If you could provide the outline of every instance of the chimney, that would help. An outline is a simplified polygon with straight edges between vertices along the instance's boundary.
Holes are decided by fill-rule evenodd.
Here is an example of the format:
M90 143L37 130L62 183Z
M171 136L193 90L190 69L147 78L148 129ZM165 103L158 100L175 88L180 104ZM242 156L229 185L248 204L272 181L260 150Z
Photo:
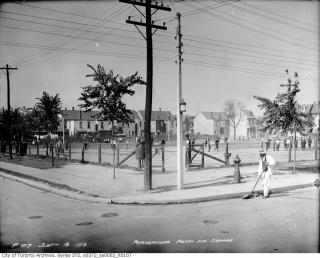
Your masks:
M74 111L74 107L72 107L72 111Z

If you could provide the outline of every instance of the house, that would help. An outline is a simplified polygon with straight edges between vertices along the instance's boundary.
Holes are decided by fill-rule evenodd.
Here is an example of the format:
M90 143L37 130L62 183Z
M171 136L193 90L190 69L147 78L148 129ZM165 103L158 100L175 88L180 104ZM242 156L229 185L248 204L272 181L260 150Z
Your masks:
M183 135L187 135L186 134L190 135L194 135L194 122L195 116L194 116L187 115L183 116L183 127L182 125L183 131Z
M199 112L194 118L194 133L197 134L206 135L217 136L221 138L225 137L229 137L229 120L225 112Z
M150 128L151 132L155 137L159 137L162 139L170 140L176 132L176 118L172 115L170 111L163 111L160 109L157 111L151 111L151 123ZM134 122L127 125L123 125L123 133L127 135L127 137L138 136L143 136L144 129L145 115L145 111L139 110L141 111L133 111L133 117Z
M299 110L302 112L309 114L311 114L314 121L313 133L317 133L319 132L319 128L320 112L320 102L317 103L315 102L312 104L299 105Z
M64 124L65 135L68 135L72 137L78 137L90 135L94 135L97 137L103 138L107 136L111 136L111 123L105 121L97 120L98 111L88 111L86 112L82 110L75 110L73 107L71 111L66 109L61 111L64 122L59 124L58 130L58 134L62 134L63 129L62 126Z
M242 110L240 121L239 121L237 117L235 120L237 124L238 120L239 122L236 128L236 138L239 139L248 139L257 138L258 130L258 123L257 118L253 113L251 110ZM234 129L230 122L230 138L234 140Z

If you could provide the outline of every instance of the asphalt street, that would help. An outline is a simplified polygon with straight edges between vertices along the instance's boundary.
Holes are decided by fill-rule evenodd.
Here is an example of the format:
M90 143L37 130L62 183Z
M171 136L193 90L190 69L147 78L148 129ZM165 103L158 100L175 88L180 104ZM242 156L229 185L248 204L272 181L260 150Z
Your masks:
M268 199L257 198L248 200L237 199L178 205L153 205L149 206L129 205L107 205L87 203L71 200L6 179L0 177L1 233L1 252L133 252L319 252L319 189L314 187L273 195Z

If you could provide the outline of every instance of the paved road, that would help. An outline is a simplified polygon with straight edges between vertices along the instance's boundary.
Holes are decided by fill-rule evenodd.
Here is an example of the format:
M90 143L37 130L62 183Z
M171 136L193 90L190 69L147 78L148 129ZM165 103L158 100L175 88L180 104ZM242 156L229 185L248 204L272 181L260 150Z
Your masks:
M67 199L6 179L0 178L1 230L1 246L12 252L93 252L193 252L318 252L319 242L318 234L319 228L319 190L315 188L310 188L274 195L268 199L262 199L258 198L249 200L234 199L230 200L178 205L140 206L104 205L85 203ZM16 249L9 249L12 245ZM151 243L146 241L156 241Z

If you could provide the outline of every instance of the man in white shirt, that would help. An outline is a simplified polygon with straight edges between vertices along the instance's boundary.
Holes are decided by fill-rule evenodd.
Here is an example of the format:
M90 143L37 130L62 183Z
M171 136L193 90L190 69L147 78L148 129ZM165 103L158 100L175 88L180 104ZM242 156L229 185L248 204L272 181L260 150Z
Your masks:
M271 157L268 153L268 156L264 150L265 149L260 149L259 153L260 155L260 159L259 163L258 172L259 175L262 174L261 177L261 182L263 186L263 193L264 197L262 198L267 198L269 197L271 192L270 189L271 177L272 175L275 171L275 165L276 163L272 156Z

